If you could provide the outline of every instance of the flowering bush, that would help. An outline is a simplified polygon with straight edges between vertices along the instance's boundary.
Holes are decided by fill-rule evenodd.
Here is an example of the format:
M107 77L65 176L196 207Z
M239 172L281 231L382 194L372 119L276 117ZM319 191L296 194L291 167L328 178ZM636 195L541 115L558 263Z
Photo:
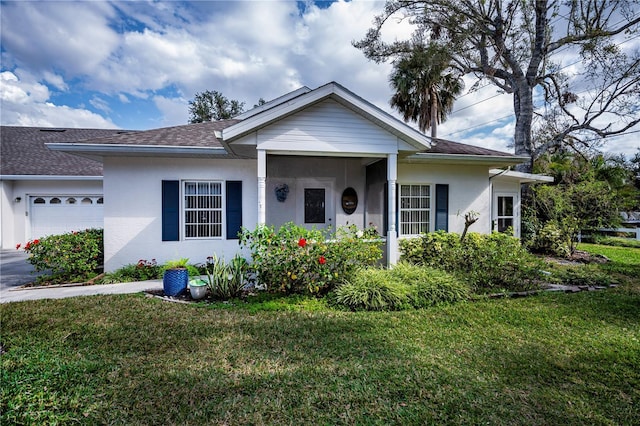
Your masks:
M50 271L56 281L75 281L90 278L96 273L103 264L104 255L103 248L103 229L89 229L84 231L75 231L59 235L53 235L29 241L22 247L29 255L28 260L38 272ZM15 249L20 249L22 245L18 244Z
M242 230L240 238L241 245L250 249L252 253L252 268L259 285L266 285L269 290L289 293L301 293L324 294L332 289L338 283L349 278L358 267L375 264L382 257L381 244L374 229L359 230L354 225L340 228L334 233L315 229L309 230L291 223L287 223L277 230L269 226L259 226L254 231Z

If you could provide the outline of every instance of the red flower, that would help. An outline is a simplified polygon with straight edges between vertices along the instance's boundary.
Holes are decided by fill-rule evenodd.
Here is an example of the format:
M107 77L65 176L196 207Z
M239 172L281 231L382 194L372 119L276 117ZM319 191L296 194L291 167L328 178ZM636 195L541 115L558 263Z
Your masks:
M20 249L21 245L19 242L16 246L16 250Z
M298 246L302 247L303 249L307 244L307 243L306 239L302 238L298 241Z
M37 245L39 243L39 239L35 239L33 242L33 245Z
M318 260L319 263L323 265L326 263L326 258L324 256L320 256Z

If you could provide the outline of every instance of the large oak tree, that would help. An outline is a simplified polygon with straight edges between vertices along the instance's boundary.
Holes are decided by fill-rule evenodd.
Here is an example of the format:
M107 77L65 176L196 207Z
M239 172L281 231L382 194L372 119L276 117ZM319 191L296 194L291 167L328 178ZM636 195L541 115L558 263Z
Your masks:
M460 73L488 81L502 91L513 95L513 107L515 115L514 145L516 154L529 156L532 160L549 149L570 143L577 148L593 145L592 141L626 132L640 122L640 55L637 51L627 51L640 27L640 7L632 0L575 0L571 1L549 0L432 0L422 1L392 0L387 2L382 13L378 15L364 39L353 43L369 58L377 62L396 60L409 52L415 39L421 39L447 47L452 57L452 64ZM416 26L413 39L385 42L382 35L384 27L395 18L407 19ZM553 129L546 139L534 145L532 138L536 116L543 118L540 122ZM561 59L574 56L574 64L561 63ZM529 171L532 164L526 164L520 170ZM537 98L541 99L542 105L534 105ZM536 106L545 106L537 111Z

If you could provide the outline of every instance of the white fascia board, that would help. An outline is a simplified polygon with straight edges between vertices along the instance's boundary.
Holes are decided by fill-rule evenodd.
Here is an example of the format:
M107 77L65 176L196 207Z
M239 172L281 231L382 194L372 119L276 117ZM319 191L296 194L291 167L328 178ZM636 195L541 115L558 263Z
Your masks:
M0 180L17 180L32 181L39 180L62 181L102 181L104 176L85 176L63 175L0 175Z
M246 119L223 130L223 139L228 142L285 117L308 106L328 98L332 99L344 106L364 116L415 147L417 151L426 149L431 146L429 140L424 134L405 124L336 83L329 83L323 86L282 103L270 109Z
M228 152L222 147L196 147L174 146L142 145L125 145L103 144L58 143L48 143L44 144L51 150L82 154L95 155L124 154L157 154L190 155L197 154L204 155L224 155Z
M274 107L282 103L286 102L303 94L307 93L312 90L306 86L302 87L263 104L243 113L238 115L233 118L235 119L244 120L248 118L252 117L266 110Z
M270 155L298 156L319 157L336 157L345 158L349 157L358 158L386 158L387 154L383 153L373 153L351 152L338 152L316 151L305 151L283 150L266 150L266 153Z
M438 163L461 164L485 164L493 167L515 165L523 163L529 160L529 157L523 156L511 156L507 157L503 156L483 155L461 154L448 154L426 153L418 153L403 158L401 162L412 163Z
M554 181L554 177L545 175L520 172L509 170L508 171L497 169L491 169L489 173L491 177L504 177L516 179L523 183L545 182L549 183Z

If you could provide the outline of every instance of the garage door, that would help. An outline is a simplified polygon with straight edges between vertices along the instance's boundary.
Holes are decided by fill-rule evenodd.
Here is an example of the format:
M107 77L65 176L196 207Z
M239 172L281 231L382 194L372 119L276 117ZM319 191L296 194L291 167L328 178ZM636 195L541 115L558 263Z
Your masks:
M49 235L60 234L72 231L77 231L92 228L103 228L103 197L99 195L75 195L71 196L30 196L31 238L40 238Z

